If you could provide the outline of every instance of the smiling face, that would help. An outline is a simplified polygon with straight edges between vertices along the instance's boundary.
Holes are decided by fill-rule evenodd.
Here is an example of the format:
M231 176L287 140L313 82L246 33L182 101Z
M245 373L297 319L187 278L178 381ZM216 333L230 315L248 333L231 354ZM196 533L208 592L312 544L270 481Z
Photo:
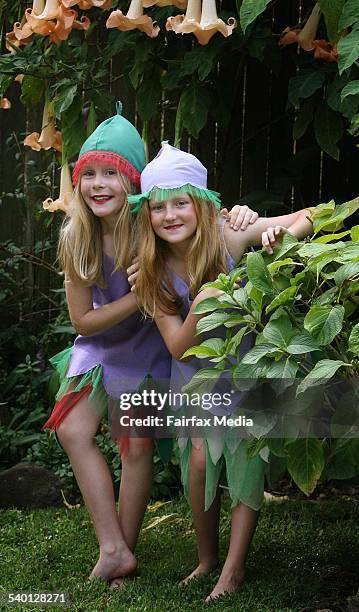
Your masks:
M163 240L171 244L181 244L190 240L195 234L197 227L197 217L194 204L190 195L182 195L165 201L159 202L151 200L149 204L151 224L156 235Z
M104 165L97 163L93 163L85 168L81 176L80 190L83 198L86 204L96 217L104 217L117 216L122 208L126 198L126 192L119 178L117 169L112 166Z

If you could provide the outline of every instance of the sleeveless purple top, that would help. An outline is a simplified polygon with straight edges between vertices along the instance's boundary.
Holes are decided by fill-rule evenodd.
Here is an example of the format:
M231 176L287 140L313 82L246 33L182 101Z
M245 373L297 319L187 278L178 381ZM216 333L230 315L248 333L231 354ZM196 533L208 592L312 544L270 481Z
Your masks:
M106 392L114 398L118 398L120 394L135 391L147 374L156 379L168 379L171 371L171 357L154 322L150 319L144 319L142 314L138 311L109 329L92 336L77 336L71 354L67 377L82 375L98 365L102 365L103 371L103 384ZM102 289L95 284L92 288L92 297L94 309L116 300L127 294L130 290L126 275L120 271L114 272L114 259L103 253L103 271L106 287Z
M190 382L195 373L199 370L205 368L213 368L214 364L208 359L201 359L194 357L184 361L172 358L171 375L171 390L175 392L180 392L183 386ZM222 405L210 408L210 412L217 416L222 416L231 414L241 403L245 394L237 390L232 393L231 388L230 378L228 373L224 373L216 384L211 393L218 393L231 392L232 397L230 406ZM174 288L182 302L180 312L181 318L185 319L191 307L193 301L190 295L190 290L184 279L172 272ZM246 335L243 339L240 348L240 356L243 356L253 345L253 339L250 335ZM212 337L224 337L223 328L218 327L209 333L203 335L207 338ZM236 263L228 253L227 258L228 270L235 268ZM202 341L198 339L198 345Z

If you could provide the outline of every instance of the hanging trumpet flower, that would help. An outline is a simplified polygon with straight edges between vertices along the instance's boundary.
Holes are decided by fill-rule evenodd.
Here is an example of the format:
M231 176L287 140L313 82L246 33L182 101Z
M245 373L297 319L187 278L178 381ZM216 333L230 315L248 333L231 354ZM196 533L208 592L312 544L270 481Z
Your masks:
M338 58L338 53L335 47L329 42L325 40L314 40L313 42L314 54L314 58L317 59L323 60L329 63L336 62Z
M321 15L321 10L318 2L316 3L307 21L302 29L297 27L293 28L286 28L283 32L279 40L279 45L283 46L295 43L299 45L306 51L311 51L314 49L313 42L315 39Z
M131 2L126 17L121 10L116 10L112 12L107 20L106 25L107 28L116 28L122 31L127 31L135 29L138 29L144 32L149 37L154 38L158 35L160 27L152 21L152 19L148 16L143 14L142 0L131 0Z
M61 5L61 2L58 0L46 0L46 3L43 11L40 14L36 13L33 9L33 16L35 16L40 20L50 20L54 19L58 16Z
M183 34L192 32L194 34L201 45L206 45L216 32L220 32L223 36L228 37L236 26L236 19L230 18L227 25L222 19L218 18L216 6L216 0L204 0L201 14L201 0L189 0L187 10L185 16L181 16L169 17L166 24L166 29L176 31L174 32Z
M33 0L33 2L32 11L34 15L40 15L45 9L45 0Z
M41 149L48 150L53 147L56 150L61 151L62 146L61 139L61 133L55 128L55 118L52 113L49 112L48 104L45 104L43 114L42 127L41 134L34 132L27 136L24 141L24 145L31 147L33 150L40 151Z
M7 110L11 108L11 103L8 98L2 97L0 99L0 109Z
M316 3L305 25L298 35L298 43L301 47L303 49L307 51L312 51L314 47L313 46L313 42L316 37L317 30L318 28L321 15L321 10L319 4L320 3Z
M43 209L49 212L54 212L60 210L68 214L70 213L71 202L73 198L73 188L71 178L70 170L67 162L61 167L60 188L60 192L59 197L55 200L48 198L42 202Z
M188 0L187 10L185 15L181 15L173 16L168 18L166 24L166 30L173 30L177 34L182 34L194 32L194 30L199 29L199 27L201 16L201 0Z
M143 0L143 7L145 8L149 8L153 6L163 7L172 5L182 10L186 9L188 1L189 0Z
M62 0L62 4L67 8L69 8L73 6L78 5L80 9L85 10L89 9L93 7L97 7L103 9L108 9L112 7L112 0Z

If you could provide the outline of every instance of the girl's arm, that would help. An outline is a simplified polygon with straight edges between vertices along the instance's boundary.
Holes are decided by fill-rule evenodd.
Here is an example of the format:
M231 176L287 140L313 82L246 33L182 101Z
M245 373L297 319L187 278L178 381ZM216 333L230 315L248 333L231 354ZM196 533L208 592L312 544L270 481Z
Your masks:
M138 307L135 295L133 293L129 293L120 298L101 307L96 309L93 308L91 288L66 280L65 285L68 308L72 325L78 333L84 336L90 336L109 329L122 321L132 314L137 311Z
M167 314L159 309L157 309L154 319L170 354L176 359L180 359L186 350L194 345L199 343L199 337L196 328L198 321L206 314L194 314L194 310L197 304L208 297L215 297L222 292L212 288L207 288L198 294L193 302L189 312L184 322L178 314L173 315Z
M265 240L265 235L268 229L274 226L280 226L287 229L290 233L300 239L310 234L313 228L311 221L308 219L309 213L307 209L302 210L291 214L274 217L260 217L253 225L249 225L245 231L238 233L234 232L227 224L224 227L224 235L227 248L229 252L235 261L239 261L243 254L248 247L262 244Z

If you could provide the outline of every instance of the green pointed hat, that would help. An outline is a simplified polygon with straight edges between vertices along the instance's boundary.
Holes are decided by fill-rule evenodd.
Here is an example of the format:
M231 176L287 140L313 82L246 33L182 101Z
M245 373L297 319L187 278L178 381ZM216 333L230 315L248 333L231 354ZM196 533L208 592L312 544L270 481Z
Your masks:
M135 127L126 119L122 115L122 106L121 102L117 102L116 107L117 114L101 123L87 139L84 143L80 151L79 156L74 168L72 179L75 186L79 179L81 171L88 165L94 162L100 162L106 164L110 164L118 169L122 173L126 175L135 185L140 185L140 175L146 164L144 146L140 135Z

